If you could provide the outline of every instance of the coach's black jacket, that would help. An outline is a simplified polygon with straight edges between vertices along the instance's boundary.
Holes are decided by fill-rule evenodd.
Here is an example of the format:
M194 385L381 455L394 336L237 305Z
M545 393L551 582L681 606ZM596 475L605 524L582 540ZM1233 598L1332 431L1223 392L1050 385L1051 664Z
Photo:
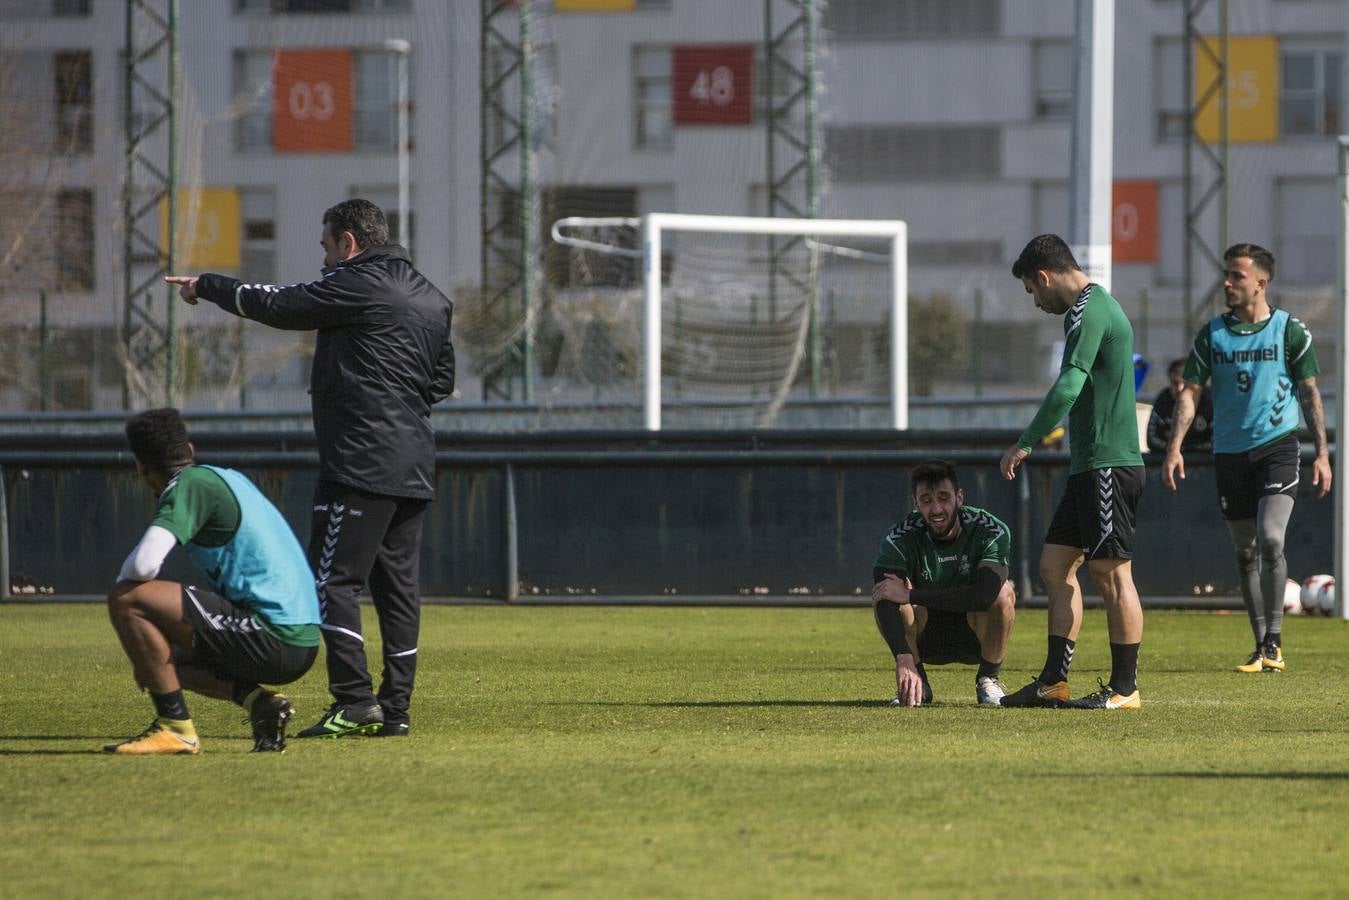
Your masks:
M455 363L450 336L453 303L413 268L405 249L393 244L371 248L334 267L318 280L290 286L254 285L216 274L201 275L196 294L231 313L281 329L318 331L311 376L312 411L320 458L320 478L387 496L430 500L434 494L434 439L429 415L431 406L453 392Z

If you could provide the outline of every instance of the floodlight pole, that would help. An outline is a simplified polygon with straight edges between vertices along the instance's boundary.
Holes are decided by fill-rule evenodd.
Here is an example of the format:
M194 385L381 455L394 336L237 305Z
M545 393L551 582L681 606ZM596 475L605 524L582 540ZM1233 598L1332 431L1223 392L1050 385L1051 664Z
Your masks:
M1339 235L1340 242L1337 271L1337 319L1339 339L1337 350L1334 475L1334 535L1335 545L1334 570L1337 586L1334 613L1338 618L1349 619L1349 607L1345 595L1349 582L1349 575L1344 568L1349 558L1349 492L1346 488L1349 483L1349 463L1342 444L1345 438L1346 402L1349 398L1349 375L1346 371L1347 358L1346 349L1349 345L1349 281L1349 134L1338 137L1338 183L1340 202Z
M409 225L410 205L409 86L409 58L412 45L405 39L389 39L384 42L385 49L397 55L397 98L398 119L397 123L398 211L399 218L398 241L412 256L412 249Z
M1074 111L1071 141L1071 165L1069 242L1079 263L1094 282L1109 290L1112 264L1111 230L1112 190L1114 0L1076 0L1074 53L1073 57Z

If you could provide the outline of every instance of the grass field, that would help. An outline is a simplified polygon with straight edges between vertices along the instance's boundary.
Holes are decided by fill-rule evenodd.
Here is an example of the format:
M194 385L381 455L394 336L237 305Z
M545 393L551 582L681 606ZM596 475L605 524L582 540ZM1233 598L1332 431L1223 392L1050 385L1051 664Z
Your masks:
M1248 650L1244 615L1150 613L1141 664L1141 712L982 709L974 705L971 667L933 668L936 705L912 711L886 707L894 678L867 609L749 609L432 607L426 610L411 739L293 742L286 754L252 754L238 708L190 697L205 751L199 757L113 758L95 752L102 743L137 732L151 717L100 607L0 606L0 896L149 896L780 897L957 896L1349 896L1349 699L1349 630L1337 621L1298 619L1286 628L1288 672L1244 677L1228 670ZM1037 671L1044 650L1044 613L1021 613L1003 678L1014 689ZM1102 613L1090 612L1075 659L1073 688L1084 694L1109 665ZM302 727L327 703L321 662L293 691Z

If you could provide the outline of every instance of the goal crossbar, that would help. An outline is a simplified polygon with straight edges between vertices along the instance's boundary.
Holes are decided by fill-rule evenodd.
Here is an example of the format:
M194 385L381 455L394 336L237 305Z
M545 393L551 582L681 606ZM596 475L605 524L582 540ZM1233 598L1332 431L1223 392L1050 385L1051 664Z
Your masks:
M881 220L799 219L654 213L642 218L644 272L644 297L643 351L644 355L644 426L653 431L661 429L661 316L662 234L666 231L684 231L808 237L818 236L879 238L890 240L890 399L892 427L899 430L908 428L907 315L907 226L902 220Z

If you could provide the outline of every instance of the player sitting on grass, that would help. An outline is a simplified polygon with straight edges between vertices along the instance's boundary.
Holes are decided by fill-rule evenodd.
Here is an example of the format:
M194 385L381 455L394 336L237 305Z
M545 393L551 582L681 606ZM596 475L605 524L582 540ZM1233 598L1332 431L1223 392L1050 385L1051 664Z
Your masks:
M125 429L140 475L159 497L154 520L126 561L107 601L111 621L133 666L137 684L152 695L157 717L142 734L103 749L116 754L197 754L201 748L182 693L183 686L210 697L231 700L248 711L256 751L282 751L285 745L285 725L294 712L290 700L259 685L295 682L308 670L318 654L320 613L314 579L298 541L280 513L244 475L232 470L194 464L194 450L177 410L157 408L130 418ZM156 579L165 558L178 542L204 575L212 590Z
M1015 594L1008 579L1010 535L1007 525L986 511L966 504L952 463L930 459L917 464L910 474L912 499L917 509L894 526L881 543L874 567L873 605L876 622L895 659L897 694L892 706L917 706L931 703L932 694L923 663L936 665L955 662L978 665L975 694L979 705L997 706L1005 690L998 677L1015 615Z

